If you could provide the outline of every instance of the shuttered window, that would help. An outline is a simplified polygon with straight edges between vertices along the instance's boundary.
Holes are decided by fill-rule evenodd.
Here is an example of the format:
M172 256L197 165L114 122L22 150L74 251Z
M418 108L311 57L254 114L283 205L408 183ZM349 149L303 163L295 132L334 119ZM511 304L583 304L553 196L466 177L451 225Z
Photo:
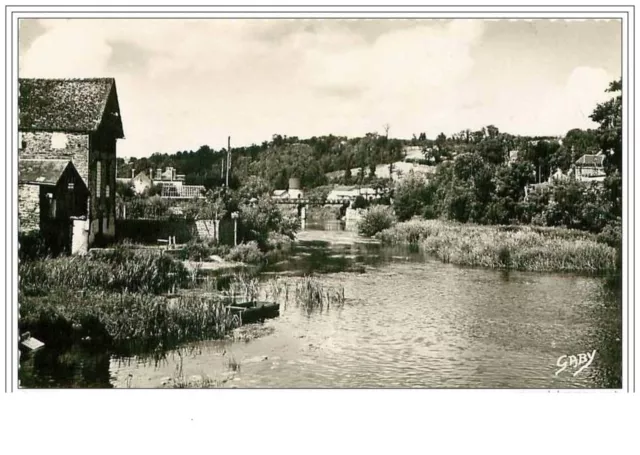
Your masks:
M95 192L96 190L96 196L98 199L101 195L101 189L102 175L101 162L97 160L96 167L96 187Z

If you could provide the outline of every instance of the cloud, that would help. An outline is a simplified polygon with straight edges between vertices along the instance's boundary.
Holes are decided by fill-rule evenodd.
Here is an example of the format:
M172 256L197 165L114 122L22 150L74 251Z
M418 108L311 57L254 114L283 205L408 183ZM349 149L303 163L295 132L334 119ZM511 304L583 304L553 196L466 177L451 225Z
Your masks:
M584 67L574 69L563 86L519 70L517 58L503 85L496 85L477 63L477 50L484 46L489 22L466 20L444 21L400 21L376 27L376 21L242 20L40 20L45 30L21 56L21 77L116 77L127 139L118 143L119 154L136 156L196 148L204 144L224 148L228 134L238 144L260 143L275 133L301 136L328 134L361 135L390 123L392 135L406 137L423 130L431 136L441 131L449 133L494 123L505 131L522 132L567 129L586 124L584 113L589 113L611 78L603 69ZM492 59L515 58L497 53Z

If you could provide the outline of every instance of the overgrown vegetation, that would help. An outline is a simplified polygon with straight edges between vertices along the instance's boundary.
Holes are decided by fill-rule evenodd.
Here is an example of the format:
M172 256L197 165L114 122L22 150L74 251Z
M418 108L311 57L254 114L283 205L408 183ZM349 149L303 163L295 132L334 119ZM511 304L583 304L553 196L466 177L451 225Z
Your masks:
M358 221L357 226L358 231L361 235L368 236L372 236L381 231L389 228L395 223L396 219L393 211L389 206L381 205L373 205L363 213L362 218Z
M45 296L20 296L20 331L29 331L35 336L52 345L72 342L89 337L92 342L115 347L125 347L134 346L138 349L151 350L160 347L169 348L185 341L218 338L223 337L240 324L238 318L232 315L221 300L191 296L185 296L173 299L148 294L132 293L90 292L80 293L62 289L58 289Z
M534 271L606 273L615 271L617 267L616 249L603 243L597 242L594 235L582 231L552 228L540 228L525 226L485 226L445 222L438 220L412 220L397 224L393 228L382 231L377 236L383 243L394 244L409 243L417 245L422 251L439 259L444 262L468 266L479 266L495 268Z
M62 286L71 291L141 292L155 294L167 292L187 285L191 278L190 273L181 263L157 251L135 250L121 247L115 249L96 252L90 256L68 256L30 261L20 261L19 266L19 290L26 295L44 295Z
M251 240L251 242L239 244L230 250L226 257L230 261L241 262L248 264L258 264L264 261L264 255L259 248L257 242Z

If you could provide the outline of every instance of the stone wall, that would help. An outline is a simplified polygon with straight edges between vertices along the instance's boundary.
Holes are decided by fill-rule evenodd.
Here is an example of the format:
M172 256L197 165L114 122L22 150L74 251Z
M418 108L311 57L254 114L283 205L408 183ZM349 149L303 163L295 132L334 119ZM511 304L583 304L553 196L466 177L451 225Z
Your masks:
M83 219L73 219L71 254L85 255L88 251L89 240L88 229L88 222Z
M21 132L21 139L26 145L23 149L21 144L18 155L20 159L67 159L73 162L80 175L89 188L88 162L89 154L89 137L87 134L65 133L41 132Z
M39 230L40 216L39 194L40 190L39 186L35 185L22 184L18 186L18 208L19 226L18 228L20 232L28 232L36 230Z

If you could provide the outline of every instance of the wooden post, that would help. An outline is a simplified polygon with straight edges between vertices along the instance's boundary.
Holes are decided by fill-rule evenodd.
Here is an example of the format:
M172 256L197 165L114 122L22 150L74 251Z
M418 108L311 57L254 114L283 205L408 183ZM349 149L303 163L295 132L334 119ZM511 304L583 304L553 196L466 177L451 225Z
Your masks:
M234 219L234 246L237 246L237 226L238 212L234 212L231 214L233 221Z

